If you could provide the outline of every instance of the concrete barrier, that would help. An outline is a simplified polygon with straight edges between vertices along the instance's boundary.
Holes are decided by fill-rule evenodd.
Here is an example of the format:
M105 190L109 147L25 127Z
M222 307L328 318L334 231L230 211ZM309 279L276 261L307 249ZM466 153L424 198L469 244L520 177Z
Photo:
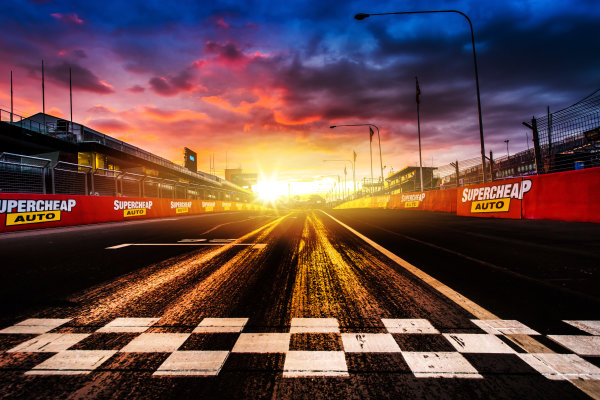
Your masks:
M423 210L455 213L461 216L520 219L544 219L600 223L600 167L588 169L510 179L452 189L397 194L386 196L365 197L341 204L335 209L360 208L378 208Z
M0 194L0 232L4 232L44 228L131 220L149 218L169 217L228 211L257 210L262 209L260 205L244 203L213 200L195 200L151 198L134 198L99 196L55 195L27 194Z

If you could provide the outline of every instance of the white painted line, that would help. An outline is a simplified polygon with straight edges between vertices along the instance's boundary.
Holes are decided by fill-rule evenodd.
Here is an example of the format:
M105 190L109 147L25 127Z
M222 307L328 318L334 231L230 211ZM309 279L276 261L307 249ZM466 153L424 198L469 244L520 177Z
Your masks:
M6 352L60 352L65 350L91 335L89 334L59 333L48 333L36 337L30 340L20 344Z
M365 242L377 250L422 281L479 319L489 320L492 319L496 320L500 318L494 314L462 295L403 259L375 242L322 210L320 211L345 228ZM526 335L507 335L507 338L524 350L530 352L545 352L552 353L552 350L548 348L536 340ZM600 388L596 393L600 399ZM588 394L592 392L587 391Z
M176 243L136 243L124 244L108 247L104 249L118 249L130 246L221 246L225 245L234 246L252 246L255 248L263 248L257 246L266 246L266 244L244 243L218 242L204 242L200 243L196 242L186 242L182 243L178 242Z
M394 353L401 352L401 350L391 334L385 333L345 333L341 334L344 350L350 353L362 353L371 352Z
M523 335L539 335L539 333L518 321L514 320L507 320L493 319L484 320L472 319L471 321L476 325L486 332L490 334L497 335L516 334Z
M392 252L388 250L349 226L340 221L326 212L321 210L326 215L351 232L381 253L385 255L390 259L410 272L415 276L447 297L455 303L469 312L479 319L499 319L497 316L460 294L436 279L432 277L406 261Z
M117 245L105 248L108 249L117 249L127 247L133 244L120 244L122 245Z
M577 328L593 335L600 335L600 321L588 320L564 320L564 322L569 324Z
M242 333L235 344L232 352L237 353L283 353L288 352L290 339L291 335L288 333Z
M322 376L349 376L344 351L288 351L286 355L284 366L283 377L299 377Z
M569 335L548 335L548 338L558 343L564 347L579 355L586 356L600 356L600 336L591 336Z
M290 333L339 333L339 325L337 319L333 318L293 318L291 322L291 326Z
M383 324L387 329L389 333L419 334L439 334L440 332L435 328L432 325L428 320L424 319L382 319Z
M236 221L234 221L217 225L210 229L200 234L203 235L209 233L223 226L242 222L250 220L250 218L247 218L247 219Z
M243 328L246 324L249 318L204 318L200 323L193 331L193 333L234 333L241 332Z
M156 376L217 376L229 355L229 351L176 351L169 356L152 375Z
M55 355L36 366L31 370L24 373L27 375L77 375L88 374L97 368L116 353L116 350L71 350L61 352Z
M461 354L454 352L403 352L402 354L410 369L417 378L476 378L480 379L484 378L478 372Z
M70 321L72 319L43 319L34 318L25 320L10 327L0 330L0 334L41 334L45 333L62 325Z
M264 244L256 244L251 248L256 249L263 249L268 245Z
M190 335L189 333L142 333L141 335L135 338L119 351L122 352L140 352L144 353L149 352L174 352L185 342Z
M554 380L600 380L600 368L599 368L576 355L572 354L547 354L549 353L533 354L518 354L519 357L537 371L547 378Z
M159 318L117 318L103 327L97 330L96 332L103 333L113 332L116 333L126 333L130 332L135 333L141 333L145 331L159 320Z
M483 353L506 354L511 354L516 352L513 349L496 336L489 334L451 334L442 334L460 353Z

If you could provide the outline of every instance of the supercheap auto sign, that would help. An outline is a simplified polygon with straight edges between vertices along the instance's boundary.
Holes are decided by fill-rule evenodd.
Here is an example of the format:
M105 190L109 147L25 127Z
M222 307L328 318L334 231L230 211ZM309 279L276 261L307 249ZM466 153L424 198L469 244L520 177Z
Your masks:
M76 206L78 202L74 199L57 200L47 199L13 199L9 198L0 200L0 215L5 215L5 226L9 226L45 223L50 222L61 221L62 213L70 213Z
M521 208L521 203L525 194L531 190L532 186L532 181L528 179L522 179L517 179L506 180L501 182L467 187L463 188L458 191L458 197L457 214L465 216L474 216L504 218L520 219L522 215Z

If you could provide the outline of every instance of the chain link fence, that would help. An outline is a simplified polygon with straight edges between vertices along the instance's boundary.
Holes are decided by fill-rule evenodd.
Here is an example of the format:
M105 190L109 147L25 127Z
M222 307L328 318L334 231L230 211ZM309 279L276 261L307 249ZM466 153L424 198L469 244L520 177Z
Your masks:
M587 168L600 166L600 88L588 96L576 103L563 109L553 112L548 108L546 115L538 118L534 118L531 125L525 124L537 133L539 140L539 173L545 173Z
M98 168L94 169L88 166L60 161L53 166L51 160L47 159L9 153L0 153L0 193L27 193L106 196L121 197L148 197L198 200L202 199L227 200L243 202L250 200L239 193L226 189L125 172Z

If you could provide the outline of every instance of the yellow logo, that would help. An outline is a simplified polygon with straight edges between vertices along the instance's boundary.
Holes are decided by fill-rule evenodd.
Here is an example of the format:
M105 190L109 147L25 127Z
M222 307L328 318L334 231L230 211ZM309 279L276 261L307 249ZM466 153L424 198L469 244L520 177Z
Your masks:
M20 225L25 224L41 223L55 221L60 221L61 217L61 211L46 211L44 212L13 213L6 215L6 226Z
M473 201L471 205L471 213L479 213L502 212L508 212L510 207L510 198L499 199L478 201Z
M140 209L128 209L124 210L124 217L129 217L146 215L146 209L144 208Z
M176 208L176 214L187 213L189 212L189 208L187 207L179 207L181 208Z
M419 201L409 201L405 202L405 208L418 208L420 203Z

